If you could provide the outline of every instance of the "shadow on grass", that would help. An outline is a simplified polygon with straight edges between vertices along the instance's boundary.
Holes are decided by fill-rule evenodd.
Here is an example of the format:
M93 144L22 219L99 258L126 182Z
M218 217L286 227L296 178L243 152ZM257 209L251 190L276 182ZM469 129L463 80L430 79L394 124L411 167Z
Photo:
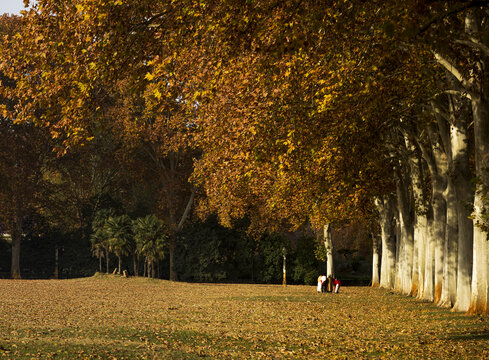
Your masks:
M460 334L456 334L448 335L445 339L459 341L481 340L489 340L489 330L482 330L484 331L476 332L472 332Z

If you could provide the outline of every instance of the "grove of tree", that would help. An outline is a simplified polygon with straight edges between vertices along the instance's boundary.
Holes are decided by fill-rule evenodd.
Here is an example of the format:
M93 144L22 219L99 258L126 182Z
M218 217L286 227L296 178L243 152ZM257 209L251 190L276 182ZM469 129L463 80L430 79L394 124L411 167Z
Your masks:
M137 219L152 213L165 222L168 239L170 279L178 279L175 262L177 238L194 212L203 217L216 213L223 225L231 226L241 219L249 220L248 234L311 228L323 236L328 275L333 272L331 229L346 223L362 223L372 236L372 285L388 288L461 311L476 314L489 314L489 220L489 82L485 73L489 56L489 1L428 1L262 1L38 0L19 18L2 18L1 60L2 135L15 145L0 148L2 224L12 235L12 277L19 277L20 221L30 209L37 209L53 223L62 216L53 202L70 199L68 208L88 235L93 218L104 202L103 193L124 194L124 205ZM129 251L122 237L115 236L118 225L129 227L129 220L111 216L101 228L110 229L106 247L120 258ZM160 252L160 244L145 255L148 268ZM69 162L83 162L78 174L72 172ZM103 246L93 245L98 257ZM144 254L137 245L133 254ZM65 195L57 197L54 188Z

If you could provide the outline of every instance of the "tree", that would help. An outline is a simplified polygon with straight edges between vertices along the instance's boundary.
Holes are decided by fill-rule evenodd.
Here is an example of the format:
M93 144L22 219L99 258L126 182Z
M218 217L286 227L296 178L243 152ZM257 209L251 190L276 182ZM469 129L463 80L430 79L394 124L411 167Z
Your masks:
M20 124L15 118L7 117L3 113L0 119L0 134L2 141L0 148L0 220L12 237L12 249L11 278L21 278L21 241L24 230L24 222L29 212L39 210L40 206L45 166L50 156L49 149L51 144L46 132L37 128L30 122ZM0 104L6 109L12 109L17 105L16 101L5 94L17 85L16 79L8 76L1 70L0 75L1 85ZM21 28L19 17L3 15L0 19L0 32L4 38L12 37Z
M111 235L106 231L106 223L108 219L115 216L115 211L111 209L101 209L96 213L92 222L92 233L90 239L92 245L92 249L95 256L99 257L99 271L102 271L101 260L103 256L103 252L105 249L106 269L106 273L109 273L110 257L109 258L110 244L109 240Z
M165 254L165 248L167 245L167 236L165 232L167 230L163 222L154 215L148 215L148 216L136 219L133 225L133 230L136 243L136 253L144 257L145 259L145 267L147 276L155 277L155 263L164 258Z
M122 216L112 217L112 216L107 219L104 224L104 233L106 234L110 250L117 256L118 260L118 273L121 274L121 268L122 256L128 255L131 249L131 243L133 238L132 229L132 221L128 215L120 215Z

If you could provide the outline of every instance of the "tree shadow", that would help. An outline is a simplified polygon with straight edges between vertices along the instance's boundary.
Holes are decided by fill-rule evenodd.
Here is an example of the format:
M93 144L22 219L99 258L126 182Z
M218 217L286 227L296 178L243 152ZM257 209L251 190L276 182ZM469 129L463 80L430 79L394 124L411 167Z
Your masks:
M473 331L473 330L469 332L460 334L460 333L456 334L452 334L447 336L447 339L452 340L462 341L475 340L489 340L489 330L487 329L482 329L484 330L477 331Z

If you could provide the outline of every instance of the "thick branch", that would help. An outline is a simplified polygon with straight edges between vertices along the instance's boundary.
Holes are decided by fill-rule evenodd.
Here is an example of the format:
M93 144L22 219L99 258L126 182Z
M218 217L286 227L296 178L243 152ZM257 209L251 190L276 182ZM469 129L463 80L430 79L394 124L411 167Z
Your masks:
M469 37L469 40L455 40L455 43L457 43L470 46L475 48L481 51L484 55L489 56L489 47L476 39L472 37Z
M188 202L186 206L185 210L181 218L177 228L177 232L181 230L183 227L183 225L188 216L189 213L195 197L195 188L192 188L192 192Z
M441 92L434 95L433 98L436 98L441 95L451 95L463 97L469 99L467 100L471 100L472 99L470 94L469 93L465 91L455 90L451 89L453 90L445 90Z
M487 6L489 4L489 0L473 0L475 1L470 1L466 4L447 11L433 18L427 23L419 29L416 35L420 35L429 29L432 25L441 21L444 19L462 12L471 8Z
M466 90L470 90L470 83L462 74L458 68L453 65L450 61L445 58L439 53L435 51L433 53L435 58L440 65L442 66L455 77Z

